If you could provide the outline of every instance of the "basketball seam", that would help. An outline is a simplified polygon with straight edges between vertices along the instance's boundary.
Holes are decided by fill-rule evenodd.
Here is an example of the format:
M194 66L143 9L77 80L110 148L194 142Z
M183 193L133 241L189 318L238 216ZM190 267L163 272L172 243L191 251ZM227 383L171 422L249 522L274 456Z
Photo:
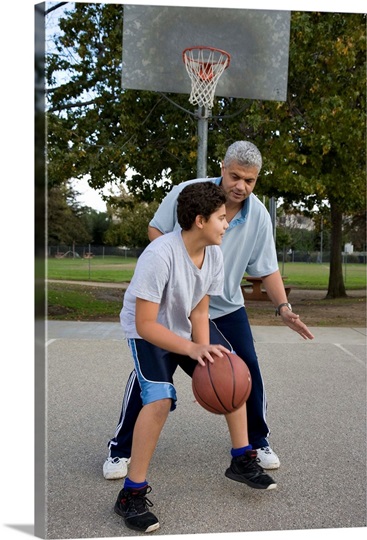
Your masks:
M236 387L236 379L234 373L233 365L231 359L228 355L226 355L228 359L232 372L232 379L233 383L232 388L232 405L233 409L235 407L234 400L235 393Z
M213 382L210 370L210 365L208 361L208 372L211 384L214 392L219 402L223 408L228 413L233 412L229 410L228 409L225 405L224 405L217 392L213 383ZM230 360L227 354L225 356L229 362L231 366L232 371L233 373L233 368ZM233 394L232 396L232 406L233 404Z

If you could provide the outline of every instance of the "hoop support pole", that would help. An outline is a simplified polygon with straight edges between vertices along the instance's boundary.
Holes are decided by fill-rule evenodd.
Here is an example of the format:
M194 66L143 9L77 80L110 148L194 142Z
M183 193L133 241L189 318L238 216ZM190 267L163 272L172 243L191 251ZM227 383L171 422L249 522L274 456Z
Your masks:
M208 120L210 111L205 107L200 107L198 110L198 138L197 161L197 178L206 178L207 174L207 157L208 135Z

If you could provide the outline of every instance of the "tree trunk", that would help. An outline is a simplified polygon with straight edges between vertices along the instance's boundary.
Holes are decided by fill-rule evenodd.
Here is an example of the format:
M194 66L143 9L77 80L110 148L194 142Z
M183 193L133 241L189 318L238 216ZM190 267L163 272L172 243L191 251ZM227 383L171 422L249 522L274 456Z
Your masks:
M330 267L328 289L326 299L340 298L347 296L343 279L342 262L342 222L343 214L339 206L331 201L331 240L330 263Z

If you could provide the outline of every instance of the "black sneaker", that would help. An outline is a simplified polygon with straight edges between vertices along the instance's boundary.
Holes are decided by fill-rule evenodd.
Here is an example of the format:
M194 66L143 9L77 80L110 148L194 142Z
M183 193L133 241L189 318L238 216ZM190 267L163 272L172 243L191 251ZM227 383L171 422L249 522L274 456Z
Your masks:
M126 526L131 529L143 532L151 532L159 528L159 522L155 515L147 509L153 506L153 504L145 495L151 491L151 487L148 486L139 490L126 489L122 489L119 494L113 510L119 515L123 517Z
M257 454L256 450L248 450L246 453L238 457L232 458L231 465L225 472L225 476L235 481L244 483L253 488L267 490L274 489L278 486L269 475L265 473L262 467L257 463Z

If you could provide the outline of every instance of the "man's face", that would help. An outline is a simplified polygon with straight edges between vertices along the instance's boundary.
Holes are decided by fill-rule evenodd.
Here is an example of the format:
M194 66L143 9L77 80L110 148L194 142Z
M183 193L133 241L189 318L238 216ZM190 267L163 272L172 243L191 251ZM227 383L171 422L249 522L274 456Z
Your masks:
M251 194L255 187L259 171L258 171L257 167L251 166L242 166L235 162L231 162L226 168L222 163L222 181L221 185L227 195L229 201L233 203L242 203Z

